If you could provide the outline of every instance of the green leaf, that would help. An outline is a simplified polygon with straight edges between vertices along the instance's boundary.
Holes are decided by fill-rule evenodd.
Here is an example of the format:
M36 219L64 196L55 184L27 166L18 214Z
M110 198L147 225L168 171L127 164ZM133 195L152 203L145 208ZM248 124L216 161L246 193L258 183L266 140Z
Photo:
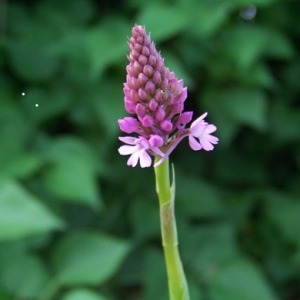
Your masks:
M252 2L251 0L251 5L255 5L263 7L263 6L267 6L276 1L274 0L253 0ZM232 5L237 6L242 6L242 7L250 5L248 0L232 0Z
M10 60L12 70L21 78L27 81L31 81L38 82L47 80L53 77L59 66L59 61L48 51L46 46L42 46L34 43L34 42L29 43L25 41L17 40L11 40L8 44L8 52Z
M42 161L39 155L29 154L24 154L24 153L19 155L15 155L8 160L5 160L2 164L2 177L23 178L25 178L29 176L34 172L42 165Z
M283 59L289 59L293 57L295 52L295 51L292 44L289 40L284 34L279 31L271 30L265 32L265 36L267 37L266 42L265 50L264 53L269 57ZM276 45L276 47L273 47L269 45Z
M187 27L189 23L189 19L188 15L184 14L180 8L180 7L173 5L169 6L162 4L152 3L148 5L144 5L138 18L138 24L146 25L146 30L151 33L151 38L157 42L168 38L179 33Z
M0 299L3 300L11 300L11 295L8 294L1 291L0 292ZM0 41L1 43L1 39Z
M259 158L252 154L247 156L240 153L240 149L230 149L217 154L216 160L215 171L219 179L223 182L229 184L235 184L243 186L256 186L267 182L269 177L262 158L260 156ZM247 143L249 144L248 149L252 146L250 141ZM224 156L226 158L224 161Z
M116 271L117 271L129 250L129 243L105 235L93 233L82 233L72 234L64 238L59 244L54 253L54 263L58 281L62 284L72 285L73 284L99 284L104 282L114 275Z
M97 160L98 156L90 145L82 139L72 136L64 135L66 136L61 136L55 139L56 140L51 140L49 145L45 145L46 151L45 155L47 159L51 162L61 161L67 160L71 157L77 158L81 160L84 160L86 164L94 170L99 170L101 161Z
M226 143L232 139L240 125L247 125L261 131L266 129L267 121L267 100L265 95L262 91L257 89L236 88L223 91L215 91L211 90L206 92L203 101L207 110L214 116L215 120L218 120L217 126L218 126L219 137Z
M249 261L241 259L237 259L224 264L222 268L216 270L210 285L210 299L215 300L251 300L255 299L266 300L273 300L277 299L274 293L266 281L259 268L258 268Z
M159 213L159 209L156 202L144 201L140 200L134 201L130 207L130 217L129 219L134 229L135 237L139 239L146 239L150 237L155 237L160 234ZM145 228L144 224L148 224Z
M72 0L66 0L62 1L56 0L51 1L39 2L37 6L38 6L40 17L52 23L56 22L58 17L64 18L74 26L74 24L83 24L87 22L94 16L96 12L96 8L94 6L92 1L88 0L80 0L76 1L76 6ZM55 26L57 24L52 24Z
M285 143L295 142L299 141L300 135L299 129L300 127L300 115L299 111L292 108L283 103L274 103L271 108L270 115L270 128L272 128L272 135L273 139L281 144L287 144Z
M122 89L120 89L120 82L115 80L109 79L105 79L94 89L95 93L93 95L93 109L96 114L97 118L101 123L104 129L103 135L110 139L116 140L116 134L119 133L119 127L117 121L120 118L124 117L124 105L123 98ZM106 148L110 145L103 143Z
M159 300L163 300L168 299L167 278L165 267L164 258L162 252L157 249L152 248L148 248L145 259L145 270L143 279L145 288L144 291L143 300L152 300L154 299Z
M197 0L190 4L192 5L186 3L186 7L189 18L189 23L191 26L190 30L199 38L199 36L205 38L214 34L226 21L229 17L232 9L230 4L226 3L222 1L212 1L208 0L198 1ZM185 3L182 4L185 5Z
M182 247L182 257L184 262L188 265L191 272L203 277L205 280L209 281L215 270L219 269L222 264L227 261L234 258L238 253L236 242L236 230L233 225L223 222L214 223L213 224L199 227L185 225L183 234L179 234L181 245L186 245L186 247Z
M16 99L16 93L14 89L13 90L13 85L11 81L6 78L2 78L0 75L0 96L1 100L0 105L0 121L6 121L18 118L22 118L22 111L19 106L17 101L15 101ZM18 99L21 100L22 96L21 91L18 96Z
M29 139L33 133L33 129L26 118L22 115L21 110L15 103L15 99L8 91L7 93L0 88L0 138L1 142L0 153L1 177L18 177L23 178L31 174L38 169L38 168L42 163L41 157L37 154L24 150L28 143Z
M275 79L268 68L265 65L261 64L255 64L246 72L243 70L237 70L236 75L238 80L244 84L248 86L252 86L268 88L273 88L277 85Z
M229 30L223 32L223 35L222 39L225 50L225 54L227 54L232 61L234 61L237 66L243 70L249 67L254 64L263 52L265 48L265 44L266 38L264 29L244 25L239 27L234 27Z
M33 256L22 253L18 255L13 254L8 256L6 260L1 260L0 256L1 266L1 283L4 289L15 295L16 297L24 299L32 298L37 299L41 294L45 288L50 278L44 266L39 259Z
M99 201L96 180L95 176L90 167L86 165L84 161L82 161L77 158L71 158L66 161L60 161L55 165L48 169L44 177L44 182L48 190L58 197L66 201L82 203L90 206L95 209L99 209L100 202Z
M224 105L227 110L228 115L233 119L237 121L255 128L260 130L265 129L266 126L267 100L264 93L259 90L249 89L235 89L223 94Z
M22 155L24 146L28 138L30 133L30 129L25 122L21 119L17 119L14 123L12 120L8 120L2 123L0 127L0 134L1 142L0 157L1 163L9 160L16 156Z
M30 118L32 120L38 123L47 121L59 116L67 110L71 104L71 91L66 88L62 86L52 85L51 89L39 88L35 87L26 89L26 93L24 97L22 97L22 104Z
M82 141L71 137L65 137L53 141L46 153L48 160L52 163L48 169L44 172L44 182L49 191L58 197L66 201L83 203L97 210L101 208L102 204L98 190L96 174L97 176L97 169L99 166L99 161L90 147Z
M86 289L74 289L67 293L62 299L63 300L107 300L108 298L99 294Z
M29 139L32 135L34 131L30 124L28 121L27 117L23 114L22 109L18 104L18 100L22 100L21 92L18 99L7 89L2 85L0 87L0 133L1 146L0 149L0 161L1 165L9 160L16 155L20 155L27 144Z
M183 63L174 55L171 52L163 51L163 55L165 60L165 63L172 72L174 72L176 77L179 78L183 78L184 80L184 84L190 88L193 88L194 83L192 78L183 65Z
M220 194L216 188L205 182L200 180L196 177L191 177L181 173L177 171L177 186L179 187L176 192L176 206L179 211L191 217L203 218L215 217L220 216L224 212L224 208L222 203ZM189 192L193 190L193 193Z
M38 234L45 233L52 230L63 228L63 222L51 212L31 194L26 191L19 185L15 181L0 181L0 240L5 240L21 238Z
M97 27L94 28L87 33L86 40L86 52L90 67L90 78L93 80L99 79L98 78L107 67L113 64L121 59L125 57L127 49L126 38L130 33L130 26L125 20L111 16Z
M264 55L271 57L276 57L284 59L291 58L293 54L293 48L289 40L285 38L285 36L273 30L266 27L245 25L237 27L233 27L226 31L224 31L221 40L224 46L224 52L236 65L236 66L242 70L248 69L252 66ZM271 45L276 45L276 47L272 47Z
M300 227L299 219L300 211L300 204L297 198L294 198L287 194L281 193L277 191L269 191L266 196L266 209L269 219L277 226L278 230L285 238L299 246L300 246L300 239L299 235Z

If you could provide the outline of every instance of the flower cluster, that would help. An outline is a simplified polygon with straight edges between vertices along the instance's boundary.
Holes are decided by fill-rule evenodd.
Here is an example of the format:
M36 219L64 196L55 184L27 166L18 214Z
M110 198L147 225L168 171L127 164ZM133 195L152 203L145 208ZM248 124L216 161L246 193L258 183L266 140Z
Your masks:
M175 76L164 64L164 60L147 34L144 27L137 25L132 28L132 35L129 40L130 53L128 58L129 64L126 69L127 73L126 83L124 85L124 99L126 111L134 116L118 120L119 126L122 131L128 134L134 134L135 136L118 137L125 144L119 148L120 155L130 155L127 164L134 167L139 161L142 168L151 166L152 162L151 156L155 155L161 158L157 163L158 164L168 157L182 139L188 137L190 147L194 150L204 150L209 151L214 149L214 144L218 144L218 138L210 134L216 131L216 126L207 123L204 119L208 113L203 114L191 124L190 128L185 127L192 119L193 113L189 111L184 112L184 103L187 97L187 89L183 84L183 80L178 80Z

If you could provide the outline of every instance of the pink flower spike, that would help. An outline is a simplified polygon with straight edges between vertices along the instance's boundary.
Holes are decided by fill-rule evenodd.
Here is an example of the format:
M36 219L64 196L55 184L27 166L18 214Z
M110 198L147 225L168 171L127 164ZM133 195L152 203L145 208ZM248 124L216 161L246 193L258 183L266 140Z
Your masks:
M205 113L197 119L191 124L189 138L189 144L192 149L196 151L203 149L206 151L210 151L214 149L213 145L218 143L219 139L211 134L212 133L216 131L216 126L212 124L209 124L203 120L206 117L207 113Z
M197 151L203 149L207 151L213 150L215 144L218 144L219 139L212 134L217 128L212 124L208 124L205 120L206 112L192 123L193 111L184 111L184 105L188 95L188 91L182 79L178 79L172 71L165 66L163 58L143 26L135 25L132 29L132 34L128 41L130 52L128 56L129 63L126 68L127 73L126 77L126 81L123 86L125 111L132 115L118 120L120 130L129 135L127 136L118 138L125 144L117 149L121 155L130 155L126 165L134 167L139 164L142 168L152 166L152 157L156 156L156 162L154 168L167 159L177 146L184 138L188 137L190 146L193 150ZM192 122L189 129L186 125Z

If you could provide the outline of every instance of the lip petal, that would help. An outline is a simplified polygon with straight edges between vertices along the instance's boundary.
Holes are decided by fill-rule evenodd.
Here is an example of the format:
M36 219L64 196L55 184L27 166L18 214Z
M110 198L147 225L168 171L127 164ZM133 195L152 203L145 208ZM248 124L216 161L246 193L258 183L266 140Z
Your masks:
M130 166L135 167L137 165L139 158L139 151L137 151L133 153L129 158L127 162L127 165Z
M149 154L143 149L140 154L140 164L142 168L148 167L151 166L152 160Z
M191 148L195 151L201 150L202 148L201 144L198 142L194 136L190 135L189 138L189 144Z

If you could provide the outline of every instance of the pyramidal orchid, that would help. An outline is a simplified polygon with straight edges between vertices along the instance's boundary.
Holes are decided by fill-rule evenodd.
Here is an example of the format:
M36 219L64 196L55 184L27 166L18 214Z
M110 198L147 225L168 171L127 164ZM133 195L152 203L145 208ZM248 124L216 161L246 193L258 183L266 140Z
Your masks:
M216 126L205 121L206 112L188 125L192 120L193 115L192 111L184 111L184 104L187 98L187 89L184 85L182 80L178 80L175 76L164 64L164 60L147 34L144 27L137 25L132 28L132 35L129 40L130 53L128 57L127 76L124 86L124 96L125 108L129 115L118 121L120 129L128 135L119 138L124 144L119 149L120 155L130 155L127 164L134 167L139 163L142 168L151 166L154 155L154 168L156 184L156 190L159 200L161 232L168 279L170 300L189 300L189 291L179 253L176 223L174 210L175 202L175 175L174 166L172 170L172 185L170 184L169 163L168 157L180 142L187 137L190 147L196 151L200 150L211 151L218 142L218 138L211 134L216 131Z
M152 160L151 155L159 157L155 165L162 163L185 137L188 137L190 147L196 151L201 150L210 151L214 149L214 145L218 143L218 138L211 134L216 131L216 126L207 123L204 119L208 113L205 113L194 121L189 128L187 124L191 122L194 113L190 111L184 111L184 103L187 98L187 89L184 85L182 80L178 80L175 76L164 64L164 60L147 34L144 27L137 25L132 28L132 35L129 40L130 53L128 57L129 63L126 69L127 73L126 81L123 88L124 96L125 109L131 116L118 120L119 126L124 133L133 135L118 138L125 144L119 148L120 155L130 155L127 164L133 167L139 163L142 168L152 166Z

